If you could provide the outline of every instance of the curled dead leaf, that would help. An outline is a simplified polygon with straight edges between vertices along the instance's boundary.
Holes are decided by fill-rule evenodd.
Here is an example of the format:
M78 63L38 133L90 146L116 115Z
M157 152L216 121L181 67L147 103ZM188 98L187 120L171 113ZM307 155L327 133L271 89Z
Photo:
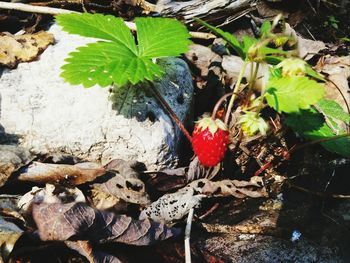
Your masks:
M232 196L238 198L252 197L253 198L266 197L267 195L266 189L263 186L262 178L255 176L248 181L229 180L215 181L211 181L208 179L200 179L192 182L183 188L174 193L166 194L153 203L142 211L139 218L141 219L150 218L155 221L170 224L177 220L179 220L186 216L191 208L194 208L200 205L202 198L217 197L223 197Z
M157 222L163 222L167 224L171 224L181 219L188 214L189 210L195 207L199 206L202 199L205 195L201 194L193 187L186 186L186 187L179 189L177 192L164 195L154 202L140 213L139 219L151 218L153 220Z
M92 181L106 172L104 168L97 165L93 163L79 163L75 165L57 164L43 163L37 162L33 162L24 172L19 175L18 180L32 182L40 184L51 183L55 184L60 183L64 183L70 185L79 185L88 182Z
M150 204L150 199L145 189L145 184L139 178L139 174L137 170L139 163L135 162L130 162L119 159L117 159L110 162L105 168L110 172L97 180L92 189L95 193L95 197L99 197L98 192L104 192L100 195L106 197L109 195L114 197L118 199L124 200L125 202L143 205ZM100 203L100 201L95 199L93 203Z
M139 246L144 245L149 245L161 240L164 240L179 234L179 230L167 227L163 224L156 223L148 219L140 220L135 220L130 217L123 215L119 215L109 212L96 210L83 203L53 204L42 203L33 205L33 218L38 228L39 237L44 241L49 240L57 240L64 241L72 238L80 240L88 240L101 243L112 242L116 242Z
M0 64L6 66L10 68L14 68L21 62L28 62L37 59L40 53L48 47L49 45L54 43L54 39L53 35L44 31L42 31L32 34L26 34L17 36L7 33L0 33Z

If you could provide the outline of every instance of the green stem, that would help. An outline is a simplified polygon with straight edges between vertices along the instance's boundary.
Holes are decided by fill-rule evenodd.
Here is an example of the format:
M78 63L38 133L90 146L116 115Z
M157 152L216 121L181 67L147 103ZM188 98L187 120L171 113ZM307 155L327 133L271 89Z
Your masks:
M258 71L259 69L259 65L260 65L257 61L253 71L253 68L254 64L255 63L251 62L251 68L249 84L248 88L247 99L246 106L250 105L249 104L250 98L253 92L253 88L254 88L257 76Z
M230 116L231 112L234 102L236 95L239 91L241 83L246 67L248 63L249 62L244 62L244 63L241 69L236 83L229 103L225 117L225 121L224 121L227 126L228 124L228 123Z
M250 91L252 90L255 84L259 68L260 63L258 62L256 62L255 70L254 71L253 75L250 80L251 80L250 83L249 87Z

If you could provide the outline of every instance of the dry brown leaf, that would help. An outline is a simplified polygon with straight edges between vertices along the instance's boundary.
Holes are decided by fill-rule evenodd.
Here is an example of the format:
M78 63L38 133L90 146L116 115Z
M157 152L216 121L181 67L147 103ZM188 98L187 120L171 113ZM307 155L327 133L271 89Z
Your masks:
M112 255L93 249L90 242L82 240L77 240L79 241L65 241L66 246L76 251L87 259L89 263L123 263L118 258Z
M127 211L128 203L121 199L115 196L99 190L98 190L94 188L92 189L91 189L89 197L90 203L94 208L101 210L105 210L113 208L113 211L119 212L123 212Z
M44 31L42 31L32 34L26 34L17 36L6 33L0 33L0 64L6 66L10 68L14 68L21 62L28 62L37 59L41 52L46 49L49 45L54 43L54 39L53 35Z
M197 187L201 185L201 192L207 196L220 197L233 196L237 198L241 198L250 197L254 198L267 197L267 193L265 188L263 186L263 182L261 177L255 176L249 181L228 180L216 181L215 182L205 179L198 180L190 184L194 187L197 183Z
M51 183L55 184L60 183L65 183L69 185L79 185L88 182L92 181L106 172L104 168L97 165L93 163L80 163L75 165L55 164L43 163L37 162L33 162L26 170L25 172L19 175L18 180L23 181L27 181L42 184Z
M181 219L187 215L190 209L197 207L200 205L202 198L206 196L202 194L195 188L188 185L185 187L178 190L177 192L164 195L154 202L140 213L139 219L151 218L153 220L157 222L162 222L167 224L171 224Z
M266 197L267 193L263 185L262 178L255 176L249 181L228 180L216 181L214 182L207 179L200 179L192 182L183 188L174 193L164 195L154 202L140 213L139 219L150 218L157 222L163 222L169 224L181 219L186 216L191 208L194 208L200 205L202 198L207 197L223 197L232 196L239 198L251 197L253 198Z
M8 257L12 250L15 244L23 232L21 229L14 224L5 220L1 215L0 218L0 262L7 262Z
M138 204L143 205L149 204L150 200L148 195L145 190L145 184L139 178L139 174L137 170L136 170L139 163L135 162L130 162L119 159L117 159L110 162L106 167L109 173L102 177L93 185L93 189L95 193L100 192L113 196L126 202ZM94 200L93 204L94 203L99 203L99 200Z
M164 240L179 234L179 229L169 228L162 224L156 223L148 219L142 220L135 220L124 215L117 215L110 212L95 210L83 203L55 204L50 204L42 203L33 205L33 218L38 228L39 237L44 241L49 240L57 240L64 241L74 237L77 240L89 240L92 242L104 243L109 242L116 242L134 245L149 245L161 240Z
M316 70L322 73L327 75L330 80L334 82L334 84L331 82L326 82L326 98L334 100L341 105L346 112L347 112L346 104L343 98L344 97L350 106L349 86L350 70L350 56L336 57L338 56L327 56L325 57L321 57L316 66ZM339 89L339 90L333 85L335 84ZM339 93L342 92L343 96Z

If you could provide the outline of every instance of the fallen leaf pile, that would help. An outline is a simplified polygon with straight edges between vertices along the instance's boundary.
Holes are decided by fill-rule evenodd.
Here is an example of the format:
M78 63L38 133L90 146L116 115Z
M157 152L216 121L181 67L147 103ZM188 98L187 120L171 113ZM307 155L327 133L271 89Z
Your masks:
M262 184L261 178L254 177L249 181L226 180L218 181L212 181L208 179L217 173L217 169L207 171L201 167L195 158L188 168L168 169L152 174L143 173L144 167L140 163L117 159L104 166L93 163L61 164L32 161L25 157L23 162L19 157L17 165L9 177L4 178L5 187L11 187L23 184L35 184L30 191L22 195L0 195L0 262L8 260L11 256L16 243L24 233L35 236L42 241L53 241L60 242L70 249L74 250L90 262L123 262L120 258L105 251L95 244L109 244L122 243L131 246L145 246L177 236L181 233L181 229L172 226L182 220L188 213L191 208L199 207L203 198L210 198L232 196L237 198L266 196L266 191ZM167 184L158 183L167 178L176 178ZM135 215L131 216L129 206L133 206L137 211ZM154 197L154 191L160 191L160 197ZM176 191L169 194L169 190ZM161 196L162 191L166 193Z
M0 33L0 65L6 66L10 68L16 68L19 62L28 62L37 59L41 52L46 49L49 45L54 43L54 39L53 35L44 31L42 31L32 34L14 35L7 33Z
M115 242L124 243L132 245L150 245L160 240L164 240L178 234L178 230L169 228L162 224L150 221L149 219L139 220L135 220L124 215L117 215L113 213L103 211L95 210L89 206L83 203L53 204L42 203L33 205L33 217L35 222L38 227L38 231L41 239L45 241L50 240L59 240L64 241L73 237L79 240L89 240L100 243L111 242Z

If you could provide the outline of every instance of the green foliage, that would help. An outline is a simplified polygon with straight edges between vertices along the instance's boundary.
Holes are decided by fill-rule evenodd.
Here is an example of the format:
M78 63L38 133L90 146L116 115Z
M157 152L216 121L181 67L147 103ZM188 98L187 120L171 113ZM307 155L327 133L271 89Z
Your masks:
M204 26L214 33L221 37L228 42L239 56L243 59L245 59L246 55L243 45L239 42L237 38L230 33L224 31L219 28L212 26L204 21L198 18L195 18L195 21Z
M280 55L287 55L289 52L279 48L274 48L269 46L272 37L271 33L272 27L270 22L263 23L263 24L260 30L262 35L260 39L256 39L256 38L245 35L240 42L235 36L228 32L223 31L219 28L212 26L201 19L195 18L195 21L204 26L215 34L221 37L227 41L238 55L244 60L252 61L257 62L261 62L265 61L272 64L278 64L281 60ZM289 37L283 37L288 41Z
M337 30L338 28L339 30L338 22L339 24L339 20L334 17L336 16L330 15L332 16L328 16L328 20L324 22L324 23L325 26L329 26Z
M286 124L291 127L294 131L298 133L304 137L311 140L317 140L324 139L332 137L336 135L332 128L328 126L326 121L323 115L319 113L314 109L310 108L310 109L301 111L297 114L288 114L286 120ZM348 157L350 156L350 138L349 136L329 141L321 142L321 144L326 150ZM340 134L346 134L346 130L342 130ZM336 127L340 130L342 128Z
M167 18L136 18L135 22L137 29L137 45L133 35L122 19L110 15L92 14L85 13L83 14L63 14L56 17L57 22L67 32L74 34L101 39L101 41L78 48L77 51L70 53L66 60L67 64L62 67L63 71L61 75L66 81L72 84L82 84L86 87L90 87L97 84L103 87L110 85L114 83L120 86L127 84L129 82L133 84L146 80L152 81L163 74L162 69L156 64L151 59L168 56L177 56L187 51L190 43L190 36L186 27L176 20Z
M305 68L305 72L308 76L313 78L319 81L325 82L326 81L324 77L314 70L312 68L308 63Z
M336 102L332 100L325 99L321 99L318 104L318 108L320 109L321 113L325 115L326 117L330 119L337 120L341 121L345 123L349 123L350 121L350 114L346 113L340 105Z
M287 118L286 123L295 131L306 138L312 140L321 140L341 134L346 134L344 128L350 120L350 115L344 112L340 105L333 101L323 99L324 93L324 87L323 83L327 80L312 68L308 63L297 57L297 40L292 35L288 35L283 32L285 28L282 17L282 15L278 15L272 23L265 21L260 28L260 38L258 39L243 35L242 42L231 34L208 24L200 19L196 19L196 21L227 41L238 55L244 60L246 64L250 62L255 66L255 74L251 71L251 79L250 84L255 82L256 74L259 64L266 63L277 66L270 67L269 72L269 79L264 88L260 98L260 105L254 106L252 101L245 109L253 109L249 114L243 115L238 123L246 136L251 136L257 132L258 123L267 123L262 119L257 119L263 106L263 99L266 99L267 104L279 113L287 113ZM350 156L350 138L342 138L321 142L321 145L328 150L346 156ZM234 92L240 92L241 77L239 77L235 86ZM334 18L330 17L329 22L333 24L338 22ZM254 85L249 85L249 92L246 94L251 94ZM243 76L242 69L239 76ZM233 106L233 101L229 103Z
M292 76L290 77L276 78L272 78L268 81L266 93L265 95L268 105L275 109L278 112L284 112L289 113L294 112L298 112L302 109L308 109L312 105L316 104L323 96L324 92L323 86L319 83L306 77L302 76Z
M262 37L268 37L270 34L272 27L271 22L267 20L265 21L264 21L260 28L260 33Z

